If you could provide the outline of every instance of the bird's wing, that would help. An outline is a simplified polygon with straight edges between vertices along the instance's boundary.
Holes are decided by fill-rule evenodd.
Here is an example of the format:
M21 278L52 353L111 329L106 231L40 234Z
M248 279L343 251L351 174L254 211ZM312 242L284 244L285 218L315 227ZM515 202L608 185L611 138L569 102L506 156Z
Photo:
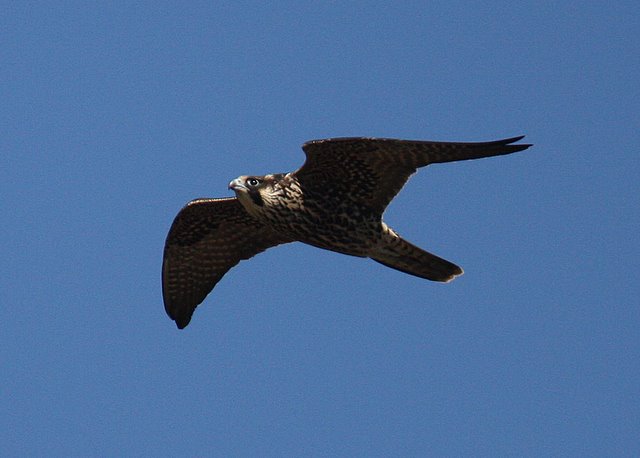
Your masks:
M466 143L400 140L394 139L360 138L341 138L311 141L306 143L302 147L306 155L306 162L295 174L305 191L311 193L319 193L337 199L347 199L380 216L388 204L401 189L408 179L418 168L434 163L457 161L509 154L526 149L532 145L524 144L512 145L524 136L520 136L491 142Z
M162 271L162 282L165 310L181 330L188 324L195 309L204 299L226 272L242 260L247 259L269 248L289 241L263 225L247 213L235 197L224 199L200 199L189 202L177 215L168 234L165 244Z

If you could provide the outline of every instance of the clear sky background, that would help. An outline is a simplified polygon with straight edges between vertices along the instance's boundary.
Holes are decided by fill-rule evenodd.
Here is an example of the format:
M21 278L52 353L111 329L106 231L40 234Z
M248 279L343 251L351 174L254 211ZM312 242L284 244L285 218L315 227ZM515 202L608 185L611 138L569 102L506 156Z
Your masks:
M241 2L224 2L5 2L0 8L0 306L0 455L68 456L422 456L426 455L543 456L637 456L640 452L640 215L640 9L636 2ZM522 134L535 147L511 156L432 166L416 174L384 215L387 222L409 240L464 267L465 275L446 286L406 275L373 262L295 244L274 248L233 269L215 288L184 331L179 331L163 310L160 275L164 239L175 215L190 198L230 196L226 183L239 175L291 171L303 164L302 142L341 135L460 141L492 140Z

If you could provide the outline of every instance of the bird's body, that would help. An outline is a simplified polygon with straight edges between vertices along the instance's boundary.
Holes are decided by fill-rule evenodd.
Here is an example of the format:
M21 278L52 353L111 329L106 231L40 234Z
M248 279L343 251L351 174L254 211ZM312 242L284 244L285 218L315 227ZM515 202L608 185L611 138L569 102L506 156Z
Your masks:
M381 219L373 214L353 206L349 200L332 202L315 195L303 188L293 173L254 177L242 176L232 182L229 187L236 192L240 203L251 216L292 241L298 241L321 248L356 256L366 256L371 246L382 233ZM260 185L253 189L242 185L249 179L260 180Z
M201 199L190 202L176 217L166 241L163 265L163 293L166 311L181 329L188 324L195 309L227 271L241 260L246 259L272 246L297 241L336 252L361 257L369 257L389 267L420 277L436 281L448 281L463 273L458 266L421 249L403 239L382 221L382 215L388 204L417 169L431 163L446 162L507 154L526 149L531 145L511 145L522 136L498 141L482 143L455 143L356 138L331 139L308 142L303 147L307 157L305 164L296 172L258 176L240 176L229 184L238 197L223 199Z

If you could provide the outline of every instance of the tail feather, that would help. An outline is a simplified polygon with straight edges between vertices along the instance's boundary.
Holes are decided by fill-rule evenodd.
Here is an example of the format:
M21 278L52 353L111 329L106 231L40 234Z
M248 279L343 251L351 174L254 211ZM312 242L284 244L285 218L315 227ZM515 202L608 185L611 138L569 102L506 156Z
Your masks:
M403 272L412 275L434 281L443 282L449 282L464 272L459 266L428 252L427 252L405 240L389 228L387 234L388 234L369 257L375 261L389 267Z

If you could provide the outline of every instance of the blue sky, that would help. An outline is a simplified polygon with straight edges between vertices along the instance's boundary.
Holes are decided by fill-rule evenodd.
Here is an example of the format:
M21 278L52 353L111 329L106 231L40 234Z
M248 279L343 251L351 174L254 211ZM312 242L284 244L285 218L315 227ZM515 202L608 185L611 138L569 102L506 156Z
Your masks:
M640 320L639 241L640 11L635 2L237 2L112 2L103 7L84 2L7 2L0 7L0 157L1 223L0 302L3 318L0 353L0 456L64 456L426 456L637 456L640 451ZM399 273L373 262L294 244L270 250L230 271L197 311L189 328L179 332L163 311L160 277L163 243L175 214L189 199L230 195L226 184L238 175L293 171L305 160L299 145L313 138L364 136L461 141L491 140L521 134L536 146L513 156L431 166L414 176L385 214L385 220L407 239L464 267L466 275L444 286Z

